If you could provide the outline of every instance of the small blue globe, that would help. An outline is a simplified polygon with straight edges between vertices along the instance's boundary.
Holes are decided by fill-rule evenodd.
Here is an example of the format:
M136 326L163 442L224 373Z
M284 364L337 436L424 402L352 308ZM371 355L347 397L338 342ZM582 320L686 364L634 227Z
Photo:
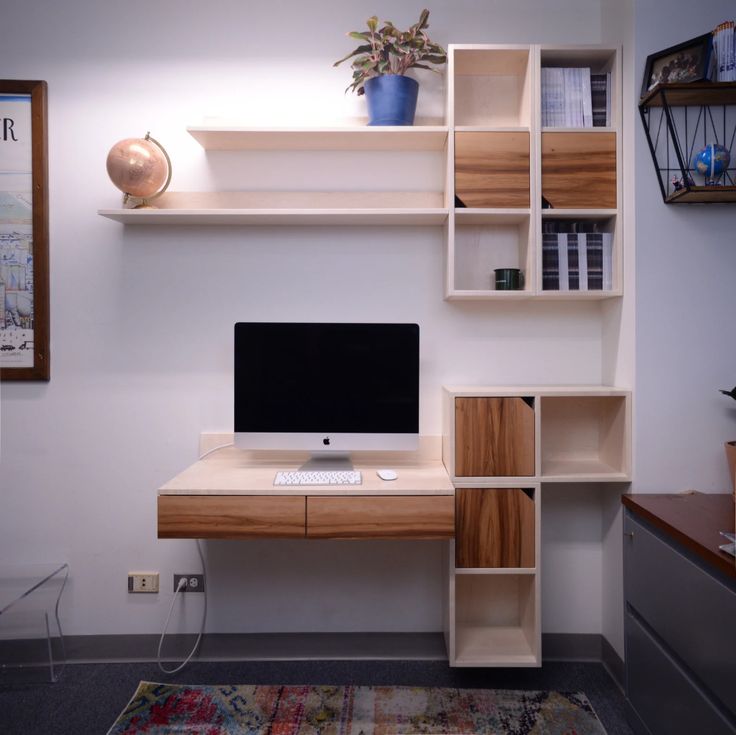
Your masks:
M693 159L693 168L707 179L710 180L719 178L728 168L730 161L730 152L723 146L719 144L708 144L695 155Z

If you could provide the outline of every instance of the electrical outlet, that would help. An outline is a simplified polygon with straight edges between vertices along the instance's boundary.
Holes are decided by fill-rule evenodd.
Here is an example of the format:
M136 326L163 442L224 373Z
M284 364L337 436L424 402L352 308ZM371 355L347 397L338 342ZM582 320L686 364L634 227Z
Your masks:
M159 572L128 572L128 593L159 593Z
M186 580L186 584L182 587L181 592L205 592L205 579L203 574L178 574L174 573L174 584L173 589L176 591L182 578Z

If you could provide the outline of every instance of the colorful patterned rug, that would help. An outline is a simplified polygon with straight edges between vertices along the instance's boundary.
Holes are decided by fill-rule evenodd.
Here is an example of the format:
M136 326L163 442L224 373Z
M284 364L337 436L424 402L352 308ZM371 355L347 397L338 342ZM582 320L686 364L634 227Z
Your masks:
M129 704L107 735L158 735L182 733L189 735L394 735L422 734L545 735L606 735L585 694L548 691L518 691L438 688L328 686L191 686L141 682Z

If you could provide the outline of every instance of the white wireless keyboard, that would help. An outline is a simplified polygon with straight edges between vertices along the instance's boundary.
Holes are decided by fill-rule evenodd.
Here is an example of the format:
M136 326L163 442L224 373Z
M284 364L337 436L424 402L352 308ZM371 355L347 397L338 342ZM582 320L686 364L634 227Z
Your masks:
M313 486L326 485L360 485L362 482L361 472L357 471L285 471L277 472L274 481L274 486L293 485L309 485Z

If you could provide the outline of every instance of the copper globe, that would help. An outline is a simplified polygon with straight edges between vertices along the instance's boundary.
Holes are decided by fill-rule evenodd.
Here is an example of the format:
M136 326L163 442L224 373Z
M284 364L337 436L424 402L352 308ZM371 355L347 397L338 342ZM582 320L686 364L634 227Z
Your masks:
M170 177L170 163L167 154L160 145L147 135L145 138L128 138L114 144L108 154L106 163L108 175L114 184L127 195L143 199L153 198L164 191Z

